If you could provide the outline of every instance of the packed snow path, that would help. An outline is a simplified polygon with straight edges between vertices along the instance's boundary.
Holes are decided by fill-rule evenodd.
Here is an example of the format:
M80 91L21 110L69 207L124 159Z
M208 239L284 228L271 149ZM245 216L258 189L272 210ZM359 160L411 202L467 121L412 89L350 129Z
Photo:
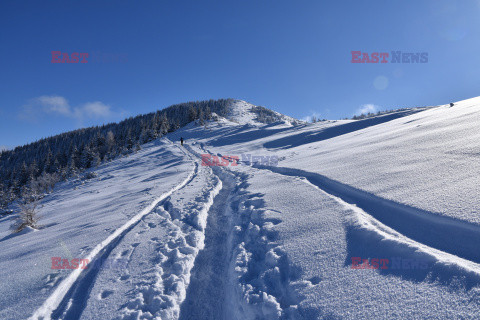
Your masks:
M230 174L219 174L223 186L218 195L214 198L214 202L209 211L205 239L205 246L203 250L199 252L192 270L191 281L187 291L187 296L182 305L180 316L180 320L194 319L198 320L207 319L224 319L226 314L225 305L226 286L228 285L228 262L231 257L228 239L231 228L231 209L230 207L231 195L234 185L234 181Z

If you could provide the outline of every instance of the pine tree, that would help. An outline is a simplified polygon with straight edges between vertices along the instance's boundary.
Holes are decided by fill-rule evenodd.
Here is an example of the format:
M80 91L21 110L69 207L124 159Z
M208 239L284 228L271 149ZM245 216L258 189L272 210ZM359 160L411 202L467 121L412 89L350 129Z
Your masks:
M39 173L39 170L36 161L34 160L30 165L28 169L28 174L30 179L33 178L37 177Z
M54 172L53 163L53 155L50 149L49 149L47 153L45 161L43 167L43 171L50 173Z
M198 116L199 120L199 123L202 127L205 123L205 118L204 114L202 110L199 110Z
M92 167L93 162L94 160L93 153L89 146L88 146L86 147L85 147L82 153L81 160L81 167L84 168L88 169L88 168Z
M189 122L193 121L197 119L197 110L192 106L190 106L189 111Z
M132 150L134 146L134 142L132 138L132 134L130 129L129 129L127 134L126 141L126 145L125 145L127 149L128 150Z
M106 138L98 132L91 146L91 149L96 151L96 152L99 156L102 161L107 153L106 140Z
M106 138L106 153L110 155L109 158L113 158L113 156L117 154L114 149L115 145L115 139L114 135L112 131L108 131Z
M8 190L1 184L0 185L0 214L4 213L7 210L10 199Z
M20 185L24 185L28 182L29 178L29 174L28 169L25 162L23 162L21 167L21 171L20 172L17 180Z
M160 130L162 135L164 135L168 133L169 129L170 129L169 122L165 114L163 114L160 123L161 123L160 126L161 126Z

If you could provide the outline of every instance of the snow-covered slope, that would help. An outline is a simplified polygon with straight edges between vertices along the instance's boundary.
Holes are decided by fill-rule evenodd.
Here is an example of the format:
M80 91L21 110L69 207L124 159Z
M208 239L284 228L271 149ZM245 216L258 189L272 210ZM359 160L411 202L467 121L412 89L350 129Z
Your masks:
M248 319L366 319L377 318L410 319L477 318L480 307L480 231L478 187L480 143L480 97L449 105L421 110L406 110L358 121L327 121L308 125L278 114L278 123L262 124L248 102L236 100L229 116L200 126L193 123L158 141L146 145L136 154L102 165L93 179L71 181L58 186L53 193L43 198L41 210L43 229L13 236L9 233L11 218L0 219L0 319ZM90 259L89 269L53 270L51 257ZM213 155L229 157L230 161L219 159L218 166L205 166L205 159ZM94 267L96 262L108 260L117 264ZM178 142L181 136L186 140L183 148ZM248 164L247 159L260 161Z
M12 217L1 218L0 231L0 273L1 319L25 319L43 304L45 311L37 314L45 314L55 309L79 275L73 274L82 270L52 270L52 257L61 257L70 261L74 259L93 258L92 253L97 252L96 256L100 257L134 224L147 210L170 190L184 180L193 169L191 163L183 157L183 152L167 144L159 142L146 145L145 149L127 158L122 158L102 166L97 171L98 177L86 180L80 179L61 184L49 195L42 202L38 213L43 229L26 234L11 236L10 228Z
M266 124L259 120L259 116L256 110L254 109L259 107L252 104L242 100L235 100L230 106L230 113L226 116L226 120L228 120L234 123L242 125L261 126ZM272 110L268 110L275 122L282 122L290 125L292 124L299 123L301 122L297 120L279 113Z
M256 249L243 250L245 241L239 241L239 258L247 275L252 271L263 280L252 289L238 277L244 294L276 292L277 312L284 317L296 310L300 311L295 317L315 318L342 317L362 318L381 317L403 318L414 317L451 317L457 314L473 318L478 309L480 260L480 242L478 185L475 181L480 172L480 165L473 160L480 147L479 131L480 99L476 98L425 110L404 111L375 118L358 121L331 122L292 127L281 125L237 129L212 126L211 131L218 133L205 135L196 128L177 133L189 137L207 153L232 156L274 156L280 159L278 166L266 165L227 167L246 174L250 192L260 195L262 205L258 209L265 218L256 223L262 235L262 226L267 225L264 236L271 232L277 235L267 248L281 243L279 251L291 259L287 266L277 268L281 279L287 279L289 270L299 268L302 272L283 284L283 291L267 284L279 281L269 279L269 272L276 267L261 259L250 261ZM405 261L406 267L396 265L384 270L360 270L351 268L353 257L368 259L389 259L391 264ZM286 294L291 290L305 297L298 299ZM258 274L259 263L265 267L265 274ZM310 188L298 186L298 178ZM389 293L376 288L389 288Z

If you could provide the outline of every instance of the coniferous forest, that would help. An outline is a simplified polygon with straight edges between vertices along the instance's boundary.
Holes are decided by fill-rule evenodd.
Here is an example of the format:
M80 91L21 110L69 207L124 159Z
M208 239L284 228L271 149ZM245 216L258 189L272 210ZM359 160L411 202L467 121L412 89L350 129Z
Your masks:
M55 184L101 163L132 152L139 149L141 144L151 141L177 129L195 120L202 124L211 117L213 113L224 117L228 115L230 104L235 100L231 99L218 99L177 104L155 112L128 118L120 122L80 129L40 140L14 149L0 152L0 213L6 212L8 206L12 201L19 200L24 203L34 200L38 194L51 191Z

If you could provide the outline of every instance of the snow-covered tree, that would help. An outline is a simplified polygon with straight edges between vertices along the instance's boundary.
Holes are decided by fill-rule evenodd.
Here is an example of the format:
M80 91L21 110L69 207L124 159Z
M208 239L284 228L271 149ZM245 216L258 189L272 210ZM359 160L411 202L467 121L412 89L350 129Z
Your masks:
M80 129L37 141L33 143L10 150L0 152L0 186L3 191L2 196L6 193L12 196L6 197L11 201L21 196L22 188L35 179L46 180L54 176L59 179L64 179L69 176L78 174L81 170L96 166L102 161L112 159L116 156L126 152L141 149L140 144L144 143L182 127L192 121L199 120L203 122L211 117L212 113L222 116L227 116L229 112L229 106L233 100L229 99L199 101L177 104L161 110L147 114L131 117L120 122L95 127Z

